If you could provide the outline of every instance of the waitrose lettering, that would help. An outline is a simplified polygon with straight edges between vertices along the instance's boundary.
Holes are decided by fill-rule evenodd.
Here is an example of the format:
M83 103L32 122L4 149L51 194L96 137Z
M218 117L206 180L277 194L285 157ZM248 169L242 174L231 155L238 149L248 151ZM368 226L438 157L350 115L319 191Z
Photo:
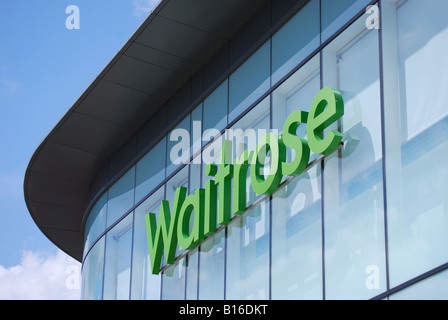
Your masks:
M230 224L232 214L240 215L247 211L246 194L247 175L250 169L250 184L255 193L262 195L272 195L278 188L284 176L297 176L304 172L309 163L311 151L317 154L327 155L333 153L338 147L343 139L340 132L331 130L324 135L324 131L344 115L344 103L340 92L330 88L324 88L318 93L313 101L309 112L296 110L289 115L284 125L282 134L266 133L260 140L255 150L246 150L236 159L232 161L232 141L224 141L221 153L221 161L219 165L211 163L206 165L205 174L213 179L206 182L205 188L199 188L193 193L187 196L187 188L181 186L176 190L172 209L166 199L161 202L158 222L154 213L148 213L145 217L151 268L153 274L159 274L164 251L166 264L173 264L176 257L176 249L178 244L182 249L190 250L195 248L208 237L214 234L219 227ZM296 135L298 127L306 124L307 128L306 140ZM286 161L287 147L295 151L295 158L290 162ZM270 154L270 163L269 174L265 174L265 157Z

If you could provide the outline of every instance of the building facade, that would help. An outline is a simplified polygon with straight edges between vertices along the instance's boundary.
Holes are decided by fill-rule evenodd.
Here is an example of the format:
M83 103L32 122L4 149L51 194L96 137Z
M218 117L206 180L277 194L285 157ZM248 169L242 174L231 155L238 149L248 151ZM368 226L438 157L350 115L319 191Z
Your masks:
M77 197L80 215L68 214L57 222L77 230L76 239L67 239L69 231L59 237L54 227L42 227L46 208L33 205L39 183L33 181L33 167L43 156L33 158L25 185L25 193L34 219L56 244L70 253L67 243L74 243L83 250L70 254L82 262L82 299L220 299L238 300L253 299L447 299L448 263L448 210L445 206L448 171L443 159L448 152L447 63L443 56L448 45L448 20L444 17L448 4L445 0L312 0L227 2L219 19L217 10L202 20L193 20L194 14L184 10L182 1L167 0L162 2L116 58L131 60L120 69L121 60L110 62L96 87L114 83L126 87L133 60L154 66L162 52L181 37L163 38L163 23L176 15L191 20L179 22L201 32L206 28L219 39L191 35L178 55L169 54L171 61L190 49L191 55L181 57L192 65L172 62L168 67L184 76L157 89L164 93L150 113L143 107L132 113L132 128L124 134L109 134L106 138L117 146L100 157L83 183L88 190ZM231 221L221 225L192 249L177 248L175 262L167 264L164 257L158 275L151 272L146 215L151 212L159 219L163 199L168 202L174 217L176 190L184 186L189 194L207 186L206 164L219 162L224 140L232 141L232 162L247 149L254 150L265 132L282 133L287 116L297 110L308 112L321 88L331 88L341 93L344 103L344 115L328 128L342 133L342 143L333 153L323 155L311 152L308 166L301 175L285 177L271 194L257 195L250 185L250 169L247 174L245 212L231 215ZM152 103L147 98L126 100L124 95L118 106L125 118L138 102L144 106ZM104 104L112 89L86 91L87 99L96 93ZM191 3L203 15L211 9L205 0ZM145 76L133 73L131 81L135 89ZM306 125L299 125L296 135L306 140ZM287 158L291 162L295 154L288 150ZM211 28L214 17L220 23ZM173 28L173 35L183 34ZM48 139L55 141L56 132ZM207 47L211 52L198 50Z

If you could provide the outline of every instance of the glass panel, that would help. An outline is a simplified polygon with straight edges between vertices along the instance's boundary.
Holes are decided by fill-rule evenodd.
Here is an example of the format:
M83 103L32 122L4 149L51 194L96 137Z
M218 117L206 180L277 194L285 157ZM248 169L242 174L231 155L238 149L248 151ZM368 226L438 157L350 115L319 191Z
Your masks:
M189 181L188 182L189 173L189 167L187 166L180 171L171 179L166 183L166 200L170 203L170 208L171 214L173 209L176 190L180 187L186 187L189 191L188 187ZM182 255L185 251L178 246L177 248L177 252L176 256ZM164 258L162 261L162 266L166 264ZM193 223L190 223L190 227L193 228ZM193 219L195 215L191 215L191 219Z
M225 136L220 135L214 139L212 143L203 149L202 154L202 179L201 177L202 183L202 187L204 188L207 181L211 179L213 179L212 178L206 175L205 172L205 168L207 164L213 164L211 163L218 164L218 166L221 162L221 152Z
M274 194L272 205L272 299L318 300L323 298L322 253L322 218L320 163L307 171Z
M180 187L182 186L188 188L189 167L186 167L181 170L168 181L167 180L166 187L166 200L168 200L170 204L170 209L172 209L174 202L175 195L175 191Z
M133 214L131 213L106 234L106 251L105 264L104 287L104 300L128 300L130 297L130 271L132 247L132 228Z
M170 175L183 165L189 163L190 157L191 142L190 129L190 115L189 115L181 121L167 136L167 147L166 170L166 174L167 178Z
M199 300L224 300L224 280L225 258L225 230L222 230L206 241L200 246L200 253L199 260L200 258L199 287Z
M347 23L351 19L357 14L362 11L365 11L371 0L321 0L321 10L322 14L321 18L322 22L322 42L326 41L329 38L337 31ZM363 21L365 27L365 20L367 16L361 18Z
M270 88L270 39L262 46L248 59L229 77L229 122L234 120Z
M103 237L96 243L90 251L85 260L83 264L82 275L82 289L81 298L84 300L101 300L103 296L103 283L104 261L105 237Z
M107 227L109 227L114 223L121 217L130 209L131 209L134 203L134 195L135 173L135 165L117 181L109 190L108 208L107 215Z
M448 9L448 2L441 0L426 1L411 0L399 2L397 6L392 1L383 1L383 23L388 35L383 46L384 65L386 154L388 210L388 235L391 287L396 286L410 279L447 262L448 256L445 245L448 241L448 200L446 193L448 186L448 168L445 160L448 155L448 110L446 104L448 93L445 89L448 84L448 76L445 71L448 67L445 53L448 48L448 22L445 13Z
M161 275L152 275L150 262L147 236L145 218L146 214L150 212L155 214L158 218L161 202L164 198L164 187L161 187L152 195L139 206L135 210L134 235L133 248L131 298L137 300L160 300L160 295Z
M187 256L187 277L186 300L198 300L198 285L199 257L198 248L197 248L189 252Z
M250 111L232 127L226 131L226 139L233 142L233 159L239 158L245 150L251 150L255 151L259 140L268 132L270 131L270 95ZM251 186L250 175L250 167L247 171L246 180L246 194L247 208L258 199L262 197L261 195L257 195L253 190ZM270 169L267 164L267 169Z
M325 291L327 299L368 299L386 290L385 245L381 127L379 65L378 31L366 29L363 16L323 50L323 66L324 86L340 90L343 96L345 105L345 114L334 128L340 130L344 137L344 149L338 151L324 161L324 195L325 261Z
M320 90L320 56L316 55L275 90L272 95L273 103L273 128L283 133L283 127L289 115L296 110L300 110L308 112L316 95ZM302 123L297 130L297 135L302 138L307 139L306 134L306 125ZM289 162L293 160L295 156L295 151L290 148L287 148L287 161ZM318 157L311 152L311 153L311 161Z
M416 284L397 293L389 297L390 300L448 300L448 271L444 271L431 277L421 281Z
M91 210L89 216L87 220L85 229L87 234L85 242L84 253L85 254L87 253L91 246L106 229L106 220L107 202L107 198L108 194L106 191L97 201Z
M259 299L264 300L269 298L269 223L270 217L269 200L266 200L250 210L246 215L237 218L229 224L227 238L227 252L226 299L231 300L248 300Z
M217 87L203 102L203 146L204 146L222 131L227 125L228 96L228 80L225 80L222 84Z
M191 156L193 157L197 155L201 150L202 146L202 122L203 110L202 103L201 103L192 111L191 116L191 134Z
M320 45L320 32L319 17L320 11L319 4L319 0L312 0L307 4L276 33L272 36L272 65L273 71L272 80L273 85L281 79L314 51Z
M166 138L164 138L156 145L137 163L136 168L136 203L156 188L165 179L166 149Z
M190 168L190 179L189 184L190 182L190 188L191 192L193 192L199 188L201 187L202 166L201 163L201 154L198 155L198 156L193 159L189 166Z
M186 283L185 276L186 272L185 261L184 257L173 265L168 267L163 273L162 288L162 300L185 300L185 287Z

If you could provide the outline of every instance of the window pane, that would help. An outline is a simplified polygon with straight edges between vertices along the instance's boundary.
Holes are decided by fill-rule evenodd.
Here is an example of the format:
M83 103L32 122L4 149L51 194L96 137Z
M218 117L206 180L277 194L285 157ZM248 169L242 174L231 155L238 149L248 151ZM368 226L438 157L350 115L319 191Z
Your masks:
M175 194L176 190L180 187L186 187L189 191L188 187L189 181L188 182L189 174L189 170L188 166L180 171L172 178L166 183L166 199L169 203L170 211L172 214L174 204ZM177 246L176 257L182 254L186 251ZM190 228L193 228L193 223L190 223ZM163 258L162 266L166 264ZM194 215L192 214L190 219L194 219Z
M445 159L448 155L448 110L446 104L448 93L445 89L448 84L448 77L445 71L448 67L445 53L448 46L448 21L445 13L448 9L448 2L441 0L423 1L410 0L396 4L384 1L384 27L391 36L384 41L391 41L384 45L385 116L388 212L388 236L391 286L396 286L418 275L448 262L448 255L445 245L448 241L448 203L446 193L448 186L448 170ZM398 64L399 68L392 69L388 66Z
M389 297L390 300L448 300L448 271L444 271L431 277L421 281L416 284L397 293Z
M105 263L104 286L104 300L128 300L130 297L129 293L130 285L130 273L132 242L132 228L133 214L130 214L106 234L106 252Z
M220 135L214 139L209 145L202 150L202 177L201 179L202 183L202 187L205 187L206 182L213 179L205 174L205 168L207 164L215 164L219 165L221 162L221 152L225 136Z
M107 215L107 227L109 227L127 212L134 204L134 195L135 173L135 165L117 181L109 190L108 208Z
M193 157L197 155L200 151L202 147L202 138L203 108L202 103L201 103L192 111L191 116L191 156Z
M199 254L197 248L189 252L187 256L187 281L186 296L186 300L198 300L198 282Z
M188 164L190 157L191 144L190 129L190 115L189 115L181 121L167 136L167 149L166 170L166 174L167 178L170 175L183 165Z
M217 87L204 101L203 106L203 146L213 139L212 138L218 135L227 125L228 96L228 80L225 80L222 84Z
M182 186L188 188L189 169L188 166L181 170L168 181L167 180L166 187L166 199L169 203L170 204L170 208L171 210L174 204L175 194L175 193L178 188Z
M105 230L106 226L107 194L109 193L105 192L98 200L90 211L89 216L87 220L85 229L87 234L85 242L84 254L86 254L92 245Z
M359 12L365 10L371 1L369 0L321 0L322 22L322 42L326 41L329 38L337 31L342 27ZM364 27L366 17L362 18L363 19Z
M245 150L251 150L255 151L259 140L268 132L270 132L270 96L268 96L226 132L226 139L233 142L233 159L239 158ZM261 195L257 195L253 190L251 186L250 167L247 171L246 180L246 205L248 207L258 199L262 197ZM267 164L267 169L270 169Z
M85 260L83 264L82 275L82 289L81 298L84 300L101 300L103 297L103 283L104 261L105 236L98 241L90 251Z
M273 103L273 128L283 133L283 127L289 115L296 110L300 110L308 112L316 95L320 90L320 62L319 55L316 55L275 90L272 95ZM307 139L306 134L306 124L301 124L297 130L297 135L302 138ZM295 152L291 148L287 148L287 161L289 162L293 160L295 156ZM311 161L318 157L311 153Z
M312 0L307 4L272 37L272 66L273 70L272 81L274 85L277 82L300 63L318 47L320 43L319 6L319 0Z
M152 191L165 179L166 149L166 138L164 138L156 145L137 163L136 168L136 202L140 201L141 199Z
M320 163L301 175L274 194L272 205L272 299L280 299L317 300L323 298L322 259L322 216Z
M131 298L141 300L156 300L160 299L160 295L161 275L152 275L149 254L148 241L147 237L145 217L147 213L154 213L158 218L161 202L164 198L164 187L161 187L152 195L139 206L135 210L134 235L133 247L132 280L132 287Z
M234 120L270 88L270 41L268 41L261 47L247 60L229 77L229 122Z
M226 299L231 300L238 300L269 299L269 222L270 218L269 199L261 203L252 209L242 217L238 217L228 226L227 243L227 256Z
M200 254L199 293L199 300L224 300L224 284L225 250L225 230L222 230L206 241L200 246Z
M162 300L185 300L185 276L186 270L184 257L173 265L168 267L163 273L162 288Z
M324 161L324 210L325 244L325 291L327 299L368 299L386 290L385 245L383 187L383 180L380 99L379 64L378 30L366 30L363 16L323 50L323 66L324 86L340 90L344 98L345 114L334 128L342 131L345 140L344 148L335 153Z

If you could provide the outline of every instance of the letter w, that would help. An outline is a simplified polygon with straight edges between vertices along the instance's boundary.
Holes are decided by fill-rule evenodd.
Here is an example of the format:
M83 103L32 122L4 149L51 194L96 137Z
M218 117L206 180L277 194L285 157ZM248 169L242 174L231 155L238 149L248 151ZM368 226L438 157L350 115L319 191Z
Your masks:
M175 259L177 244L177 225L179 212L186 198L187 188L183 187L180 187L176 190L173 208L173 214L171 215L168 201L162 199L161 206L157 225L155 213L148 213L145 218L147 234L150 260L151 266L151 270L153 274L159 274L160 268L164 247L165 249L166 264L173 264Z

